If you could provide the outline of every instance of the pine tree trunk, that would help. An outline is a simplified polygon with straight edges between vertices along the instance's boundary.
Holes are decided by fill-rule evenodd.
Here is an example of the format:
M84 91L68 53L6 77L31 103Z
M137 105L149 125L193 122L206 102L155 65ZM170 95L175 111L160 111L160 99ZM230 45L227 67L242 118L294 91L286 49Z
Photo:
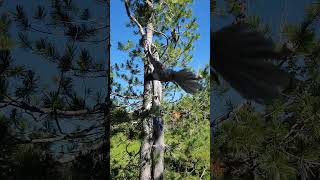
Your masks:
M143 134L144 138L141 146L140 159L140 180L151 180L152 178L152 167L152 159L151 157L153 141L153 121L152 114L149 114L143 121ZM144 92L143 96L144 98L143 106L146 111L148 111L152 109L153 103L153 81L150 81L144 80ZM153 34L152 30L151 30L153 26L152 23L148 23L146 33L145 45L144 49L147 54L148 52L149 47L152 42L152 38ZM144 62L144 72L145 76L152 72L153 67L150 63L149 56L146 56L146 58Z
M141 148L140 163L140 180L149 180L153 179L158 180L162 180L163 178L164 162L163 164L164 152L164 139L163 122L160 116L160 104L162 96L162 87L161 82L156 80L150 81L144 80L144 103L143 105L145 110L152 110L148 117L143 120L143 129L144 137ZM153 25L151 22L147 24L146 33L145 45L144 49L146 53L152 53L148 50L151 48L153 32ZM148 58L151 58L147 55L144 64L144 69L145 77L154 69ZM159 59L158 55L153 54L150 56L154 57L157 61Z
M154 127L153 136L153 153L152 151L153 159L153 167L152 171L153 177L154 180L160 180L164 179L164 173L163 175L164 167L164 123L161 117L161 113L160 111L161 107L162 93L162 85L160 81L154 81L153 93L153 105L155 110L156 108L156 113L153 122L153 129ZM153 54L153 56L156 61L160 61L159 56L157 52Z
M153 169L153 176L154 180L163 180L164 178L164 149L165 151L164 144L164 123L161 117L155 117L154 120L154 143L153 148L154 146L153 155L153 162L154 160Z
M153 124L152 117L153 116L149 115L143 120L143 137L144 135L143 141L141 146L140 161L140 180L151 180L151 169L152 161L151 156L152 148L151 148L153 143L152 130ZM152 81L145 81L144 86L144 106L145 110L151 110L152 104ZM147 68L145 66L145 70L150 66L147 66Z

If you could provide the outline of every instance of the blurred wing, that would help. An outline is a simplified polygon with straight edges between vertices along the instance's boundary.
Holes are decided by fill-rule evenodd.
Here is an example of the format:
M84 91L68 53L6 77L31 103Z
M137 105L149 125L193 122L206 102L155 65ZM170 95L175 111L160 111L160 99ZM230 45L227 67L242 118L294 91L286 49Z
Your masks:
M219 67L219 72L226 81L245 98L251 100L261 103L267 103L278 96L281 92L289 87L293 81L292 77L286 72L268 62L264 61L251 62L248 64L242 62L234 63L237 61L233 61L233 63L229 63L223 64Z
M276 52L272 40L265 38L261 32L254 31L244 24L237 24L235 25L231 25L217 32L211 33L212 52L210 61L212 67L236 90L245 98L261 103L265 103L278 96L280 92L288 87L293 80L290 74L271 63L266 59L277 59L281 57L280 53Z
M256 60L258 59L263 60L273 58L277 58L281 57L279 53L275 51L274 44L272 40L265 37L262 32L255 31L246 24L233 24L222 29L216 32L211 32L211 42L213 46L213 55L217 55L219 57L234 57L242 59L250 60ZM218 59L215 63L219 63ZM230 59L237 60L232 58Z

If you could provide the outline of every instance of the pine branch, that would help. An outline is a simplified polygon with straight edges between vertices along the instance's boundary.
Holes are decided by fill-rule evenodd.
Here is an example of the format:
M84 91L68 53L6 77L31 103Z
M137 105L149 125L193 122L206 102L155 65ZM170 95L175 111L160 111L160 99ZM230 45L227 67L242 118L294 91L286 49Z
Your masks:
M1 102L0 103L0 107L5 107L10 106L19 108L24 109L30 112L44 114L50 114L54 113L54 109L48 108L43 108L36 106L28 104L25 102L14 100L10 98L11 99L6 99ZM56 111L57 115L65 117L69 117L82 116L90 114L99 114L104 112L100 109L100 106L95 106L95 108L91 109L85 109L73 111L63 110L56 109Z

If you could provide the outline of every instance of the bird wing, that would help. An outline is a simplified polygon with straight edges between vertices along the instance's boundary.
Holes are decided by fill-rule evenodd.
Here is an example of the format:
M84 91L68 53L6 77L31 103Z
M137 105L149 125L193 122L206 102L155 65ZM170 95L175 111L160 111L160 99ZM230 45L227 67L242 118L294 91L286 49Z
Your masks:
M154 67L156 69L154 70L158 70L165 71L166 69L166 67L159 61L154 60L156 59L151 58L150 61Z
M278 96L280 92L288 87L292 80L293 79L291 75L269 61L265 61L268 59L277 59L281 57L281 54L275 50L273 41L267 38L260 32L250 29L248 25L242 24L235 24L224 28L216 32L211 32L211 40L212 48L210 60L211 66L236 90L245 98L261 103L265 103Z

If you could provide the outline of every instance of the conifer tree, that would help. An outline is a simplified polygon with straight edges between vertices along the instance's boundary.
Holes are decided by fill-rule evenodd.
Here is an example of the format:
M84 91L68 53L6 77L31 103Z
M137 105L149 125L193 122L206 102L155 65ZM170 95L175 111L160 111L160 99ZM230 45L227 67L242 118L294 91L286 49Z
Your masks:
M286 24L282 25L282 31L285 32L282 38L284 43L292 45L292 53L283 59L274 61L274 64L301 79L301 83L295 88L290 91L285 92L285 96L273 100L273 104L267 105L264 111L259 110L252 104L245 104L237 108L230 106L232 113L228 113L224 116L216 119L212 125L212 129L214 133L214 139L212 147L211 172L215 179L304 179L319 179L319 149L320 145L319 140L319 96L318 90L319 86L319 32L317 27L319 27L320 2L316 0L309 4L302 21L290 24ZM234 0L226 2L226 10L215 9L214 17L218 18L219 12L226 12L234 15L235 19L241 14L239 6L239 2L247 2ZM243 20L249 23L254 27L259 28L266 33L270 32L270 26L260 21L258 17L245 14Z
M153 58L158 59L161 63L170 68L189 68L188 63L194 58L190 52L194 49L193 43L200 37L196 31L198 27L196 20L192 15L192 11L190 8L191 0L167 1L148 0L144 1L138 0L126 0L124 3L129 21L128 27L133 27L138 40L130 39L127 43L119 42L118 46L119 49L129 53L129 59L124 63L115 63L113 69L113 73L115 80L113 85L114 89L112 93L117 106L122 109L117 112L114 116L118 116L122 113L122 118L116 118L113 120L112 131L118 131L121 126L122 121L132 121L128 123L130 127L127 131L128 138L133 142L126 140L119 136L115 137L129 143L121 147L111 147L119 150L125 148L130 160L124 165L132 171L139 169L139 173L140 179L162 179L166 176L173 177L164 173L165 161L165 144L164 133L166 126L163 121L168 120L172 116L167 116L172 106L167 104L168 100L177 98L175 94L181 94L181 90L174 83L162 83L156 80L149 80L146 78L149 73L153 71L153 64L149 63ZM140 130L142 144L139 152L130 150L130 146L134 146L136 137L139 130ZM115 160L114 176L120 176L124 179L125 174L119 174L123 167L117 165L118 161ZM115 157L121 153L112 150L111 155L116 154ZM180 167L172 167L173 170L182 171ZM128 175L131 178L137 177L135 173ZM171 166L175 159L168 159ZM140 161L136 158L140 153ZM139 163L138 167L133 163ZM198 172L195 168L192 172ZM115 146L120 143L114 142ZM174 177L178 175L170 174ZM204 119L209 116L203 116ZM191 98L187 101L192 101Z
M48 0L46 1L27 1L23 2L9 1L1 1L0 40L0 122L1 134L0 138L1 154L0 179L68 179L72 178L79 179L94 179L109 178L109 165L108 144L106 140L109 133L108 118L110 103L108 96L110 81L108 70L109 48L109 1L93 0L85 3L71 0ZM103 11L103 15L95 13L96 9Z

